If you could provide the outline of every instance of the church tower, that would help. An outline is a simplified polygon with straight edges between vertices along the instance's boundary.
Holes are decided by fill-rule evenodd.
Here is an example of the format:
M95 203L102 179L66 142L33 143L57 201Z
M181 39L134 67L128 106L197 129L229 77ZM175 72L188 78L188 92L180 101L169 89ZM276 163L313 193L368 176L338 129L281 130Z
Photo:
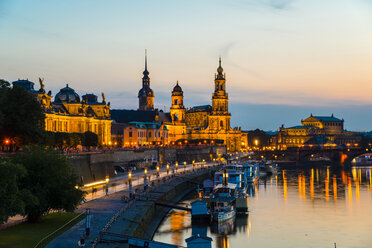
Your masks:
M172 122L185 122L185 116L186 112L185 108L183 104L183 92L181 87L179 85L177 80L177 83L172 92L172 104L170 109L171 119L172 117Z
M228 94L226 91L226 83L225 74L223 74L223 69L221 65L221 58L219 58L219 66L217 69L217 73L215 76L215 89L212 95L212 113L210 117L210 124L209 124L212 129L223 130L230 130L230 121L231 115L228 111Z
M138 94L139 102L139 106L138 110L143 110L150 111L154 110L154 93L152 89L150 87L150 82L149 73L147 69L147 53L145 50L145 69L143 73L142 84L142 90L141 88Z

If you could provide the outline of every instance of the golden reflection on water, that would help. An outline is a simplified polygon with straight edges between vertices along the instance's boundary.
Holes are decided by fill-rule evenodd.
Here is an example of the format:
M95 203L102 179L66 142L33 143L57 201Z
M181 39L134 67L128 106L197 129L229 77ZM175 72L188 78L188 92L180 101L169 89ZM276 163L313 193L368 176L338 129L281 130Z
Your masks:
M312 167L311 171L310 182L310 195L312 200L314 200L314 170Z
M287 182L286 171L284 170L282 171L283 181L283 195L285 201L287 198ZM277 176L276 177L277 179Z
M327 167L327 175L325 179L325 197L326 201L329 201L329 167Z
M174 211L170 216L170 229L172 233L172 238L173 244L180 246L182 245L184 239L183 238L183 234L182 230L184 229L186 221L186 211L180 212L178 212Z
M333 175L333 190L334 200L336 203L337 199L337 179L336 175Z
M217 248L229 248L229 238L226 234L225 236L218 236L217 239Z

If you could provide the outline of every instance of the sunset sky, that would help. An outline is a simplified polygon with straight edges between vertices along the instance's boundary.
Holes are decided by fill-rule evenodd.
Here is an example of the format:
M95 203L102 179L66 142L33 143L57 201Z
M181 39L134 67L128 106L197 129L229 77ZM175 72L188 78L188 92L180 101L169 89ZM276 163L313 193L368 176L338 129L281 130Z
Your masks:
M345 120L345 128L353 130L372 130L372 1L363 0L199 0L177 1L173 0L101 1L86 0L36 1L0 0L0 77L11 82L24 77L37 83L39 77L45 77L46 90L52 90L54 96L67 83L80 94L105 92L106 98L113 108L137 109L138 105L137 93L141 86L142 73L144 69L144 50L148 49L148 62L152 88L155 93L155 108L168 109L170 105L170 93L177 79L183 89L186 107L211 103L214 74L218 65L218 57L222 56L222 65L227 77L227 90L229 94L233 125L238 125L245 129L261 128L267 130L276 130L282 124L289 126L300 124L300 120L310 115L334 115Z

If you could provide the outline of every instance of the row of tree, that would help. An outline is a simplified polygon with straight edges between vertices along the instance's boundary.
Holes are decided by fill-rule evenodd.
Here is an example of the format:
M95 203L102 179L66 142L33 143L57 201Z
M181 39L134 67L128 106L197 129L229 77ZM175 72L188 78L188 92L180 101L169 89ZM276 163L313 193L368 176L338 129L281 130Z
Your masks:
M28 221L35 222L39 220L41 216L47 213L51 210L58 210L73 211L82 200L84 196L84 192L74 186L77 186L78 179L66 157L53 149L39 146L24 147L21 151L6 157L0 157L0 224L7 221L8 217L19 214L27 217Z

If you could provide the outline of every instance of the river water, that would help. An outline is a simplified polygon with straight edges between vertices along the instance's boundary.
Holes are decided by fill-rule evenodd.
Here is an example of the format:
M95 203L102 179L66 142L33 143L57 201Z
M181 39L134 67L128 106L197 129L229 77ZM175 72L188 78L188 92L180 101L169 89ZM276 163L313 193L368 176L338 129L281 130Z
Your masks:
M154 235L154 240L186 247L185 239L191 237L193 232L204 234L213 239L212 246L216 248L263 247L281 247L285 248L296 247L308 247L339 248L372 248L372 167L354 167L346 169L339 167L314 167L314 168L283 170L276 175L261 180L251 190L249 200L249 214L236 217L235 221L225 223L221 226L206 225L200 226L192 226L190 212L174 210L169 213ZM189 203L194 200L191 197L183 202Z

